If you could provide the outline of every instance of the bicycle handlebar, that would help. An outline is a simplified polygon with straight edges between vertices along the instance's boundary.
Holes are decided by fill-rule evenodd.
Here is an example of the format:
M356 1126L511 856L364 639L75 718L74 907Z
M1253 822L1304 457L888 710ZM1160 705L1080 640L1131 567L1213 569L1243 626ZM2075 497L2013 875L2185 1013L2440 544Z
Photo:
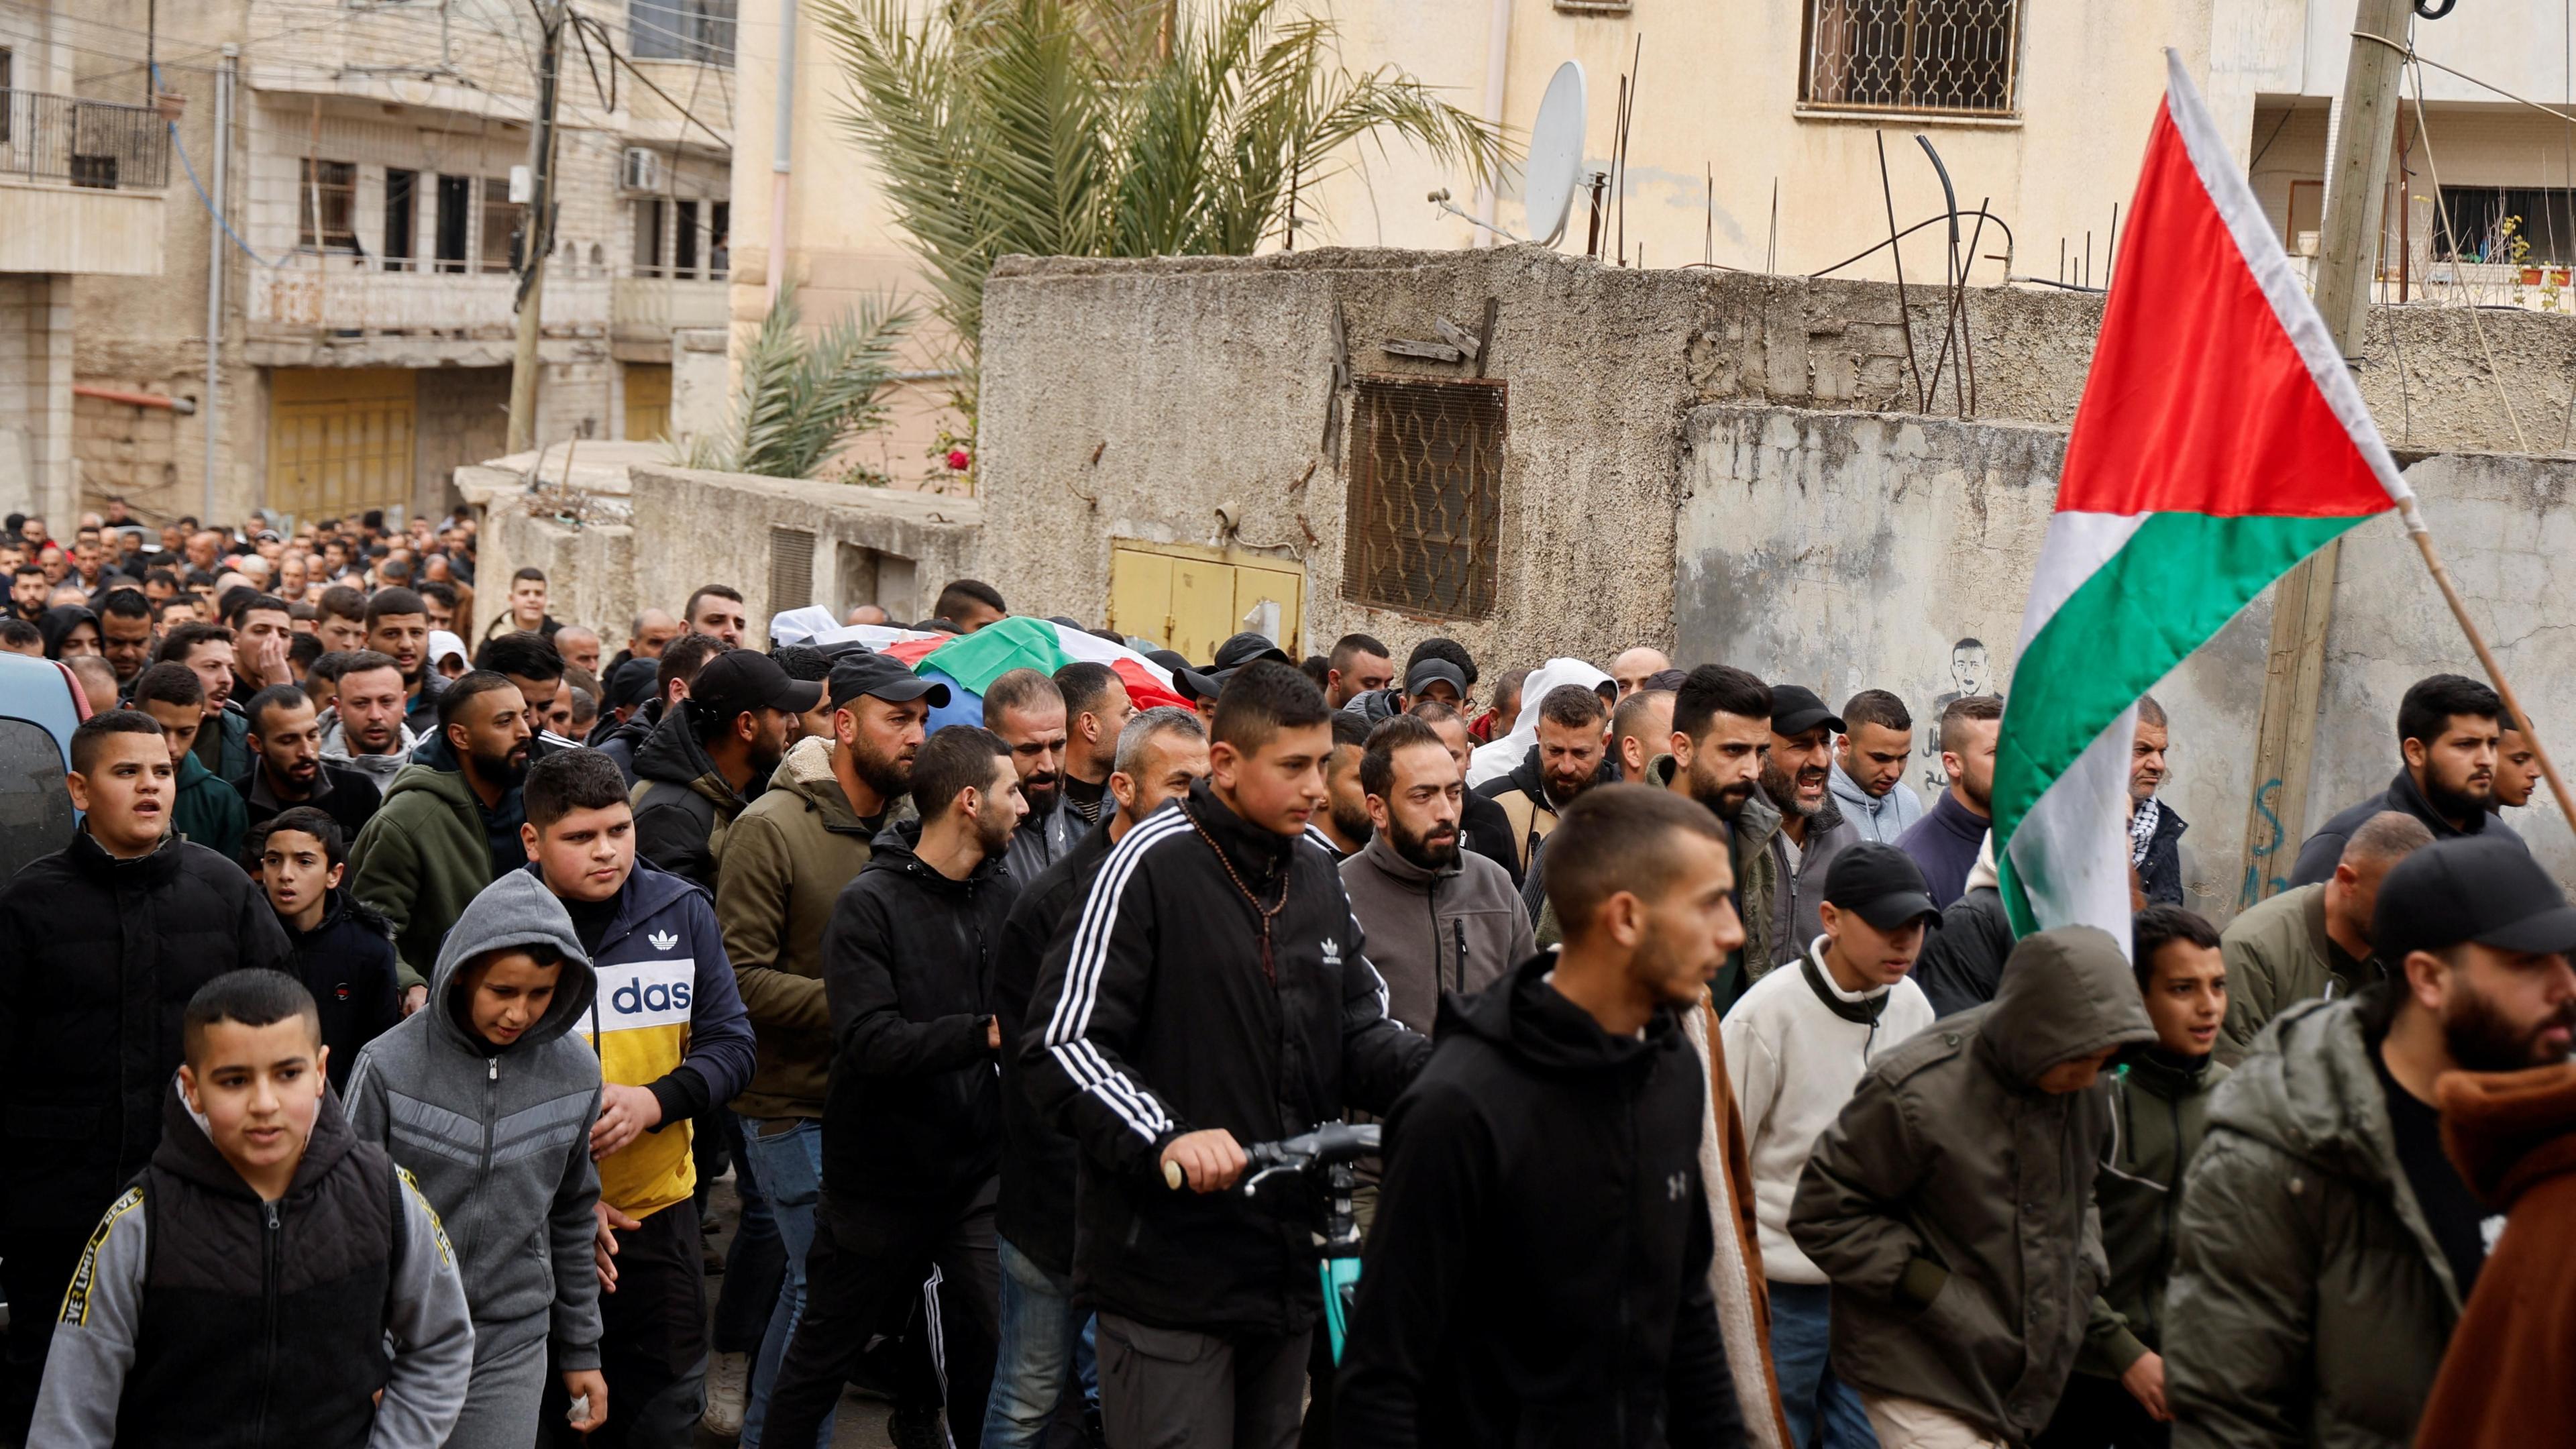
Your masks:
M1383 1128L1377 1123L1354 1124L1337 1121L1326 1123L1305 1134L1278 1141L1247 1144L1242 1150L1253 1169L1242 1180L1241 1189L1249 1194L1262 1178L1278 1172L1300 1172L1380 1155ZM1179 1164L1167 1161L1162 1168L1168 1188L1181 1191L1187 1183Z

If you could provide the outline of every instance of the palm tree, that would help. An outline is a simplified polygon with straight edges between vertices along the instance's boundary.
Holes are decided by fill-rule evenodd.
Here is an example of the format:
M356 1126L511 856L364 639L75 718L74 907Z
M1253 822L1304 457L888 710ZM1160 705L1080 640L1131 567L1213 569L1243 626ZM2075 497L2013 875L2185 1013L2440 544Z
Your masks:
M784 283L743 359L730 422L723 434L695 436L677 455L685 467L789 478L810 478L848 439L881 426L889 410L884 396L896 380L895 353L915 314L911 308L871 298L818 334L799 332L799 308L792 283Z
M1212 18L1193 26L1157 0L935 0L917 23L903 0L828 0L820 12L857 101L839 120L882 172L889 202L935 292L933 311L961 341L970 397L985 280L995 259L1006 254L1105 256L1248 254L1267 239L1286 237L1298 195L1349 164L1353 142L1397 136L1485 181L1507 157L1498 131L1392 66L1355 74L1338 63L1330 21L1282 14L1279 0L1218 0Z

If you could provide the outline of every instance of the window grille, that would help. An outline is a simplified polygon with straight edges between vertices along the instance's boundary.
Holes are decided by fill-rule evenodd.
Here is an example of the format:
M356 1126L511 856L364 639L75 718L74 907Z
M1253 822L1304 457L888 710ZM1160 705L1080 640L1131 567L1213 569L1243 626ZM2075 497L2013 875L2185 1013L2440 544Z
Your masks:
M304 249L355 250L358 244L354 226L356 167L353 162L319 161L300 159L299 244Z
M1808 0L1802 99L1809 105L1826 108L1976 115L2010 115L2016 108L2018 0Z
M1500 382L1364 378L1357 380L1348 504L1344 593L1357 602L1428 615L1479 618L1492 612L1496 587L1502 453L1506 432L1506 389Z
M808 606L812 601L813 556L817 536L810 530L773 526L769 530L770 553L767 606L770 614Z

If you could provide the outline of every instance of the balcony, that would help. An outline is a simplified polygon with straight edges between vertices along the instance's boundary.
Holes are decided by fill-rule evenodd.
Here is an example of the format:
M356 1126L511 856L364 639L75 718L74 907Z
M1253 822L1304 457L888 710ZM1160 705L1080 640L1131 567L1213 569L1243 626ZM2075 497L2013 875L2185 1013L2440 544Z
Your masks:
M456 274L380 271L354 265L348 256L302 259L287 267L249 269L248 321L264 330L308 330L350 334L385 333L495 339L513 334L516 278L509 273ZM543 298L545 331L599 334L608 322L610 282L604 277L557 266L548 272Z
M729 324L729 281L628 275L614 280L611 304L612 334L617 341L668 344L675 329L722 328Z
M164 231L162 188L168 180L169 125L153 109L17 90L0 90L0 205L0 272L145 276L162 272Z

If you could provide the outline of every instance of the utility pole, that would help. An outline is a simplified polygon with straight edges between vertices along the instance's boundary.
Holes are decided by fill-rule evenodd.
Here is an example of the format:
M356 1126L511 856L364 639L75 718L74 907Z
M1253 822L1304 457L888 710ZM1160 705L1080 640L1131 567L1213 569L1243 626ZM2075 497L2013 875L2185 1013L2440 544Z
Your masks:
M562 42L569 0L545 0L538 86L538 102L530 155L531 193L523 221L514 360L511 380L506 449L513 454L533 449L544 270L552 245L551 169L554 156L555 121Z
M2313 298L2340 356L2357 360L2366 329L2384 228L2384 202L2399 105L2404 56L2376 38L2407 44L2411 0L2360 0L2335 127ZM2331 541L2282 577L2275 590L2267 672L2258 725L2254 794L2246 820L2246 866L2238 904L2251 905L2285 885L2291 859L2304 838L2308 790L2339 546Z

